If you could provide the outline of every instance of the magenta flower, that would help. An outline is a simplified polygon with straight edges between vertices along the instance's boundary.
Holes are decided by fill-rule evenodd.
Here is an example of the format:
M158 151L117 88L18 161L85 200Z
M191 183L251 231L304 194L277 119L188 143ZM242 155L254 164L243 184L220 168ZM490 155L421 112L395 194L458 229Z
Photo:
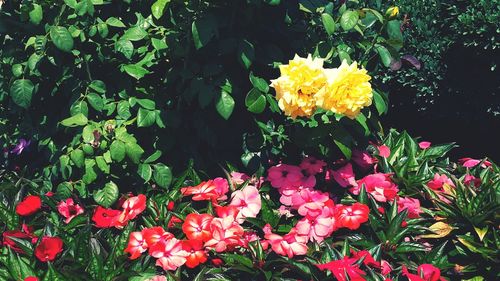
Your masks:
M30 140L26 140L22 138L20 138L18 143L10 152L14 154L19 155L29 146L31 142Z

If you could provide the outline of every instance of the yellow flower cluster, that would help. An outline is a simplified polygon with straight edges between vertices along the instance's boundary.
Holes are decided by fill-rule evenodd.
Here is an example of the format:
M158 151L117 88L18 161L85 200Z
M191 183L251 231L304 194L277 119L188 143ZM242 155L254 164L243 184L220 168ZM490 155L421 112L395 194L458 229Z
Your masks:
M272 80L271 87L275 88L279 107L284 111L286 115L296 118L297 116L310 117L315 111L317 107L332 111L354 119L363 107L371 105L372 97L372 90L369 81L371 78L365 69L358 69L356 61L350 65L344 61L339 68L329 69L323 69L323 60L318 58L312 59L310 54L307 58L302 58L296 55L293 60L289 61L289 64L280 66L281 75L278 79Z

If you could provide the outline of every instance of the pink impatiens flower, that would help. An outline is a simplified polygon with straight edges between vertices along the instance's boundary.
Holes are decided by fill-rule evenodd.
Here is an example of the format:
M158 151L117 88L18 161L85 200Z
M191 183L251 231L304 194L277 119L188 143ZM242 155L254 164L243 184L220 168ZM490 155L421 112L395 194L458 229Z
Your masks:
M129 253L130 255L129 259L133 260L139 258L142 253L146 252L148 248L148 244L147 244L145 239L143 236L142 232L133 232L130 234L129 241L127 247L124 251L125 253Z
M388 158L390 156L391 152L389 147L385 145L379 145L381 146L377 146L378 152L381 157Z
M377 159L374 158L366 151L355 150L357 149L353 150L351 159L361 168L364 170L366 170L371 167L371 166L377 162Z
M423 142L419 142L418 144L421 149L426 149L430 147L431 146L431 142L425 141L421 141Z
M357 181L357 186L352 187L350 190L353 194L358 195L360 191L362 186L364 185L367 192L371 194L377 201L382 202L392 201L396 197L399 190L396 184L393 183L391 179L391 174L377 173L368 175L361 179Z
M472 175L468 174L467 174L464 179L464 184L466 185L470 185L472 183L476 188L480 186L481 184L482 183L480 178L477 178Z
M216 252L222 252L227 250L231 250L238 246L242 243L242 237L244 233L244 229L238 224L232 216L230 216L223 218L215 218L211 221L210 228L211 234L211 238L203 245L209 249L215 249Z
M440 175L437 173L435 173L434 178L430 181L427 184L428 187L434 190L438 190L439 191L443 189L443 187L445 184L452 187L455 187L454 183L445 175Z
M308 156L301 161L300 168L303 170L309 175L315 175L319 173L323 172L323 167L327 166L326 165L326 162L317 159L313 157Z
M406 209L408 213L408 218L412 219L420 217L420 213L422 213L422 211L420 207L420 201L417 199L409 197L400 197L397 202L398 206L398 212L401 212Z
M298 234L302 236L306 236L312 242L316 241L321 242L332 234L335 229L335 218L332 216L326 216L320 215L315 217L307 216L302 219L296 224L295 228Z
M176 239L176 238L172 238L165 241L160 241L152 246L151 247L150 252L151 256L157 258L156 265L161 267L165 270L175 270L186 262L189 253L182 248L182 241Z
M464 167L468 168L472 168L476 166L483 161L481 160L480 160L469 158L462 158L458 160L462 165ZM491 162L487 160L485 160L481 165L482 168L490 167L491 166Z
M247 186L240 190L233 192L232 196L232 200L229 206L234 206L238 208L239 212L237 216L238 223L243 223L244 219L249 217L250 218L255 218L260 211L262 203L261 202L261 198L259 192L256 187L251 185L247 185Z
M308 249L307 244L308 237L299 235L298 234L295 228L294 228L287 234L283 236L278 235L271 232L269 228L264 228L265 236L264 236L267 240L273 251L278 254L284 256L288 256L290 259L297 255L305 255Z
M333 177L338 184L343 187L346 187L356 185L355 177L352 165L353 164L349 163L344 166L340 168L337 170L332 171Z
M68 224L72 219L78 215L83 213L85 211L84 210L80 205L76 204L72 198L68 198L68 199L60 201L57 206L58 211L62 216L66 218L64 223Z
M273 187L277 188L288 187L297 187L301 185L304 176L303 175L300 167L291 165L284 164L280 164L269 168L268 173L268 179Z

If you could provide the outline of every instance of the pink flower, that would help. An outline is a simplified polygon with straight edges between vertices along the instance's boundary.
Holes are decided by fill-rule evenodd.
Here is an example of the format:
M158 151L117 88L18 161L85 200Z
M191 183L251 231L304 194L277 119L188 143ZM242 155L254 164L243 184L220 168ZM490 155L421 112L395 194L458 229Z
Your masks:
M165 241L175 237L170 233L165 231L162 227L158 226L157 227L145 228L143 229L141 233L145 242L146 242L147 246L150 247L161 241Z
M149 279L146 280L148 281L166 281L168 280L165 276L161 275L157 275Z
M385 260L381 260L381 271L382 275L388 275L393 269L391 265Z
M308 237L298 235L296 228L292 228L292 230L287 234L283 236L266 231L265 237L271 246L272 250L276 253L283 256L288 256L290 259L297 255L305 255L308 249L307 244Z
M431 146L431 142L425 141L421 141L423 142L419 142L419 144L418 144L421 149L426 149L430 147Z
M68 199L60 201L57 206L58 211L62 216L66 218L64 223L68 224L72 219L78 215L83 213L84 209L79 205L74 203L73 199L72 198L68 198Z
M351 159L361 168L364 170L366 170L371 167L371 166L377 162L377 160L370 155L367 151L353 150Z
M408 218L412 219L420 217L420 213L422 213L422 211L420 207L420 203L418 199L407 197L400 197L397 202L398 206L398 212L401 212L406 209L408 213Z
M242 243L241 239L244 233L244 229L238 224L232 216L229 216L224 218L214 218L211 222L210 226L210 230L212 235L211 239L206 242L204 246L210 249L214 248L216 252L221 252L232 249L238 246Z
M238 185L242 184L246 181L250 179L250 175L249 177L247 174L234 171L230 173L231 179L232 182Z
M323 172L323 167L327 166L326 165L326 162L317 159L313 157L308 156L303 159L300 165L300 168L305 171L309 175L314 175Z
M479 160L470 158L462 158L458 160L462 165L464 167L468 168L472 168L479 164L483 160ZM482 168L490 167L491 166L491 162L487 160L485 160L481 165Z
M269 168L268 173L268 179L273 187L277 188L288 187L299 187L302 183L303 175L300 168L301 167L284 164L280 164Z
M440 276L440 270L432 265L430 264L421 264L417 269L417 274L413 274L409 273L407 268L403 264L402 270L403 276L407 277L409 281L433 281L446 280Z
M290 212L291 208L288 207L284 205L281 205L278 209L278 211L280 215L280 216L284 216L288 218L295 216Z
M310 191L303 190L305 191L298 194L302 197L300 200L304 202L298 209L298 213L303 216L310 216L314 217L320 215L326 202L330 199L328 194L320 191L314 190Z
M172 238L165 241L160 241L152 246L151 247L150 252L151 256L157 258L156 265L161 267L165 270L175 270L186 262L186 257L188 257L189 253L182 249L182 241L176 239L176 238Z
M386 158L388 158L390 156L391 152L389 147L385 145L379 145L381 146L377 146L378 151L379 155L380 156Z
M234 218L235 220L238 216L240 211L239 210L238 208L239 207L227 205L229 206L223 206L215 205L215 210L218 217L223 218L230 216Z
M349 163L344 166L338 169L339 170L332 171L333 177L338 184L343 187L346 187L356 185L355 176L353 170L352 164L350 163Z
M312 242L316 241L321 242L332 234L335 229L335 221L334 217L319 215L320 216L313 217L307 216L302 219L296 224L295 229L297 230L297 234L302 236L306 236Z
M464 184L466 185L470 185L472 182L475 188L479 187L481 184L482 183L480 178L477 178L472 175L468 174L467 174L464 179Z
M364 185L367 192L371 194L377 201L382 202L392 201L396 197L399 190L396 185L392 182L391 178L391 174L375 173L366 176L360 180L357 181L357 186L352 187L349 191L358 196L361 189L361 186Z
M247 186L240 190L233 192L232 196L232 200L229 206L235 206L240 210L237 217L238 223L243 223L244 219L248 217L251 218L255 218L260 211L261 207L261 198L259 192L256 187L251 185L247 185Z
M435 173L433 180L429 181L427 184L428 187L434 190L442 190L444 185L446 184L452 187L455 187L454 183L445 175L440 175L437 173Z
M141 232L133 232L130 234L129 241L127 247L124 251L126 253L130 253L131 255L129 258L132 260L137 259L143 253L147 251L148 247L148 245Z

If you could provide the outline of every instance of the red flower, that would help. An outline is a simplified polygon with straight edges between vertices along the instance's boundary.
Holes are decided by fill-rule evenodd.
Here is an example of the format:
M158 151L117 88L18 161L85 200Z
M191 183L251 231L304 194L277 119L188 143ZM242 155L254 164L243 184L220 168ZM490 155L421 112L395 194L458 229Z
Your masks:
M219 177L209 181L203 182L196 186L192 186L181 188L181 193L185 196L194 195L191 199L195 201L214 200L223 200L227 199L226 193L229 191L229 186L227 180Z
M132 260L137 259L143 252L147 251L148 247L148 246L142 232L133 232L130 234L129 241L127 247L124 251L126 253L130 253L131 255L129 258Z
M407 268L403 265L402 269L403 275L407 277L409 281L433 281L446 280L441 277L439 268L436 267L430 264L421 264L417 269L417 274L412 274L408 272Z
M19 253L24 253L24 251L16 245L18 244L11 239L10 238L12 237L20 239L25 239L32 238L32 236L26 233L22 232L18 230L15 230L11 231L6 231L2 233L3 239L3 245L8 246L13 250Z
M169 221L167 225L167 228L172 228L177 224L182 222L182 220L176 216L172 216Z
M351 250L352 257L357 259L360 260L361 258L365 258L363 259L363 263L367 266L375 268L381 268L381 263L375 260L371 254L366 250L362 250L357 252L353 250Z
M16 207L16 213L21 216L28 216L33 214L37 212L41 207L42 202L39 196L29 195L24 198L24 200L19 203Z
M217 267L219 267L223 265L224 264L223 260L218 258L215 258L211 260L212 264Z
M137 196L131 197L126 200L122 205L123 210L115 221L112 226L119 228L124 227L128 222L128 221L133 219L138 215L144 211L146 207L146 195L140 194Z
M351 206L347 206L339 205L336 211L336 218L340 226L348 228L352 230L358 229L361 223L368 221L369 210L368 206L360 203L355 203Z
M392 201L397 195L398 189L397 185L392 182L391 178L391 174L377 173L368 175L361 179L357 181L357 186L352 187L349 191L358 196L363 185L365 186L366 192L370 193L374 198L376 200L380 202L385 202Z
M72 219L78 215L83 213L84 209L79 205L74 203L74 201L72 198L68 198L68 199L60 201L57 206L58 211L62 216L66 218L65 223L68 224Z
M182 227L183 232L185 233L188 239L193 240L199 240L205 242L211 239L212 235L210 229L210 224L213 218L210 214L198 214L192 213L187 215Z
M63 242L59 237L51 237L45 236L47 237L43 237L39 245L36 247L35 251L35 255L40 261L45 262L54 260L57 255L61 252L62 252Z
M39 279L35 276L28 276L30 277L26 277L23 281L38 281Z
M321 270L330 270L337 280L342 281L348 281L346 280L355 281L362 281L367 280L363 277L366 273L359 269L359 265L354 264L358 261L356 258L352 258L344 257L343 259L339 260L332 261L325 264L315 264Z
M98 206L96 209L92 219L95 223L97 228L108 228L114 226L115 221L121 213L119 210L109 209L103 208L102 206Z
M203 244L202 241L198 240L184 240L182 246L183 244L183 250L184 250L190 254L186 258L186 266L190 268L194 268L200 264L205 263L207 260L207 256L206 252L203 248Z

